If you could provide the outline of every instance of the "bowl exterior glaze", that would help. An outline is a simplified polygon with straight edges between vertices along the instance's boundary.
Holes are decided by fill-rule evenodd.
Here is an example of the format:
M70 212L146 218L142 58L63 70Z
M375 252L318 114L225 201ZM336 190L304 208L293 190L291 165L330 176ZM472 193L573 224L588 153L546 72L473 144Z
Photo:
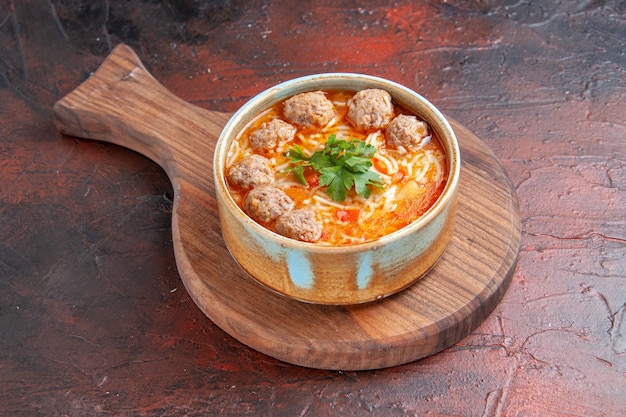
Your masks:
M278 293L305 302L342 305L364 303L392 295L416 282L433 267L444 252L453 232L460 167L460 155L456 137L445 117L430 103L420 95L399 84L380 78L359 74L331 73L307 76L282 83L263 92L252 99L233 115L223 130L216 146L213 165L219 213L223 237L232 256L249 275L264 286ZM325 246L292 240L265 229L246 215L230 197L224 175L224 169L229 147L239 133L259 112L276 103L301 92L339 89L356 91L366 88L381 88L387 90L396 102L413 112L428 123L440 139L446 153L449 175L443 193L431 208L419 219L402 229L375 241L359 244L336 247Z

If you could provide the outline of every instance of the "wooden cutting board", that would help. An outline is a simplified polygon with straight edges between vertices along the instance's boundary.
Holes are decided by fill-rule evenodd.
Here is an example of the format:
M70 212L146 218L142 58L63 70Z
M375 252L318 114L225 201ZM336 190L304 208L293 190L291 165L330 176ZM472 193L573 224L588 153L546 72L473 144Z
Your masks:
M520 237L520 215L515 191L496 157L476 136L456 122L450 121L460 143L462 164L455 232L445 254L428 275L404 291L379 301L355 306L332 306L307 304L280 296L260 286L233 261L222 239L214 192L212 161L216 139L230 115L201 109L173 95L151 76L130 48L121 44L111 54L96 73L75 90L55 104L53 114L58 129L68 135L104 141L124 146L150 158L163 168L172 182L175 194L172 221L174 251L180 275L191 297L207 316L222 329L249 347L289 363L315 368L339 370L362 370L394 366L429 356L451 346L469 333L487 317L501 299L511 280L517 259Z

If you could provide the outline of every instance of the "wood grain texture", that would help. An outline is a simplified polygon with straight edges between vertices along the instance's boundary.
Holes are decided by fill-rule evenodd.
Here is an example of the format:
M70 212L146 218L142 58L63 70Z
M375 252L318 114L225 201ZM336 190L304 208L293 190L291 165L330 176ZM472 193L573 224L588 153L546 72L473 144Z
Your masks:
M626 3L620 0L557 2L432 2L363 0L339 7L337 2L232 1L64 1L0 0L0 416L35 417L61 416L180 417L228 416L375 417L428 416L574 416L605 417L626 415L626 257L626 125L624 121L626 66ZM178 273L172 242L173 188L164 170L147 158L116 145L63 136L51 121L52 105L94 73L116 44L130 44L152 75L179 97L202 108L232 113L258 92L289 78L320 72L357 72L384 77L415 89L480 138L499 159L515 187L520 205L522 232L518 262L509 288L490 316L464 338L438 354L405 365L373 371L339 372L292 366L247 347L216 326L192 301Z
M196 303L210 319L231 335L250 347L287 362L313 368L349 370L374 369L398 365L431 355L457 342L484 320L500 300L509 284L517 258L520 235L520 217L515 192L496 158L478 138L458 123L451 122L460 142L463 159L457 218L454 235L445 255L427 276L403 292L380 301L356 306L329 306L306 304L277 295L261 287L241 270L231 258L221 238L212 177L212 152L218 135L229 115L200 109L174 96L150 75L130 48L122 45L117 47L94 76L54 105L55 123L60 131L69 135L111 142L131 149L152 159L166 171L173 185L175 197L172 221L174 249L178 268L186 287Z

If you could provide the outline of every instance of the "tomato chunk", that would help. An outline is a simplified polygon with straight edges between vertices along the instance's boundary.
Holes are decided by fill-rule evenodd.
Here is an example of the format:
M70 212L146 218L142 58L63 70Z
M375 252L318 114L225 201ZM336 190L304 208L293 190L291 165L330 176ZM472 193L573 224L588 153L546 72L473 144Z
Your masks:
M306 177L305 178L306 181L309 187L315 187L319 185L319 177L317 174L313 174Z
M319 174L314 169L310 167L306 167L303 174L308 187L311 188L315 187L319 185Z
M394 174L392 179L392 183L397 184L403 182L405 179L406 175L403 171L399 171Z
M387 165L378 159L374 158L372 161L373 166L380 172L387 174Z
M338 220L345 222L357 222L359 217L360 211L360 209L338 209L335 214Z

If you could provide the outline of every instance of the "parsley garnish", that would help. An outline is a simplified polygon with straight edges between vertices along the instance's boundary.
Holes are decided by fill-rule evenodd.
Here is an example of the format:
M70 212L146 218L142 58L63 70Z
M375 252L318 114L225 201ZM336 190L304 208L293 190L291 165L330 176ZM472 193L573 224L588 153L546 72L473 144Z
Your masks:
M324 149L316 151L310 158L306 156L300 146L296 145L286 153L292 164L286 171L291 173L303 184L307 184L304 174L305 167L311 167L319 173L319 184L327 187L327 194L336 202L344 201L349 190L354 187L356 193L367 199L370 194L370 185L382 188L384 183L377 173L369 169L372 165L371 159L376 151L376 147L359 140L336 140L336 135L329 135Z

